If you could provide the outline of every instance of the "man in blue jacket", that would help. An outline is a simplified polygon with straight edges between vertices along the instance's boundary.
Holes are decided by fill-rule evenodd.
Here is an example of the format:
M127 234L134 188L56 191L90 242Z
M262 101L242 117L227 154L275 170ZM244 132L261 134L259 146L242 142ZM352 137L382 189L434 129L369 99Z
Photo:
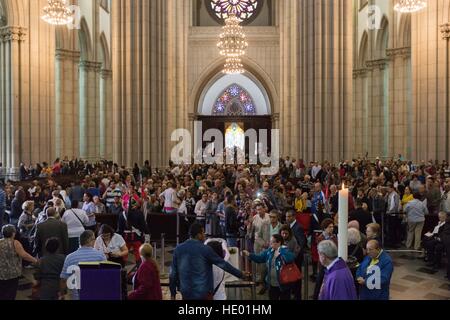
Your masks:
M356 277L360 287L360 300L389 300L390 296L390 292L389 288L393 272L393 263L391 257L386 252L381 249L379 242L375 240L372 240L367 243L367 248L368 256L365 257L357 271Z
M212 266L215 265L220 268L238 278L244 278L243 273L217 255L211 247L204 245L206 239L204 227L196 223L191 226L190 231L191 239L178 246L175 250L173 256L173 260L170 275L170 289L172 298L174 301L176 294L178 288L184 300L211 300L214 295L213 273Z

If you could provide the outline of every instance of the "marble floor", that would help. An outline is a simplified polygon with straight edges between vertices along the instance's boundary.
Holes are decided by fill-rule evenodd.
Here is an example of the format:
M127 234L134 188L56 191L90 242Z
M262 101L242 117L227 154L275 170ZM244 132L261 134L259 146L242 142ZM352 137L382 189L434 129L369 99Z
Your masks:
M391 252L394 262L395 267L391 287L391 300L450 300L450 283L445 277L445 267L438 271L434 271L426 266L425 262L421 259L417 253L397 252ZM20 280L20 285L17 300L29 300L31 293L31 282L33 279L33 269L24 269L24 278ZM163 284L168 282L168 274L171 261L171 253L173 249L169 247L166 251L164 267L161 266L161 281ZM251 299L251 289L228 289L227 292L230 299ZM163 285L164 300L170 300L170 295L167 286ZM308 282L309 296L312 296L314 289L314 283ZM265 295L256 295L256 300L266 300L269 298ZM126 268L131 269L133 265L131 262ZM156 259L161 263L160 254Z

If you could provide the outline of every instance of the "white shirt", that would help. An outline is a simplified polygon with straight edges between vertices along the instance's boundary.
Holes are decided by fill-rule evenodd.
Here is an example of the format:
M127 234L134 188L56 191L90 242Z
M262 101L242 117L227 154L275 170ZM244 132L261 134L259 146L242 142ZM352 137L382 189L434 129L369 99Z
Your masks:
M161 197L165 198L164 199L164 208L174 208L174 199L175 191L173 188L169 188L162 192L160 196Z
M85 211L84 211L80 209L69 209L71 210L66 210L61 220L63 222L67 224L68 228L68 237L71 238L78 238L85 230L83 224L86 225L89 223L89 219ZM77 217L78 215L79 219Z
M122 236L118 234L114 234L111 239L111 240L107 247L101 236L98 237L95 242L94 247L95 249L104 253L105 254L109 254L111 253L118 254L121 252L121 248L126 245L126 243Z
M227 280L227 274L221 269L213 264L213 274L214 290L219 286L217 291L214 296L214 300L221 301L227 300L225 285ZM208 239L205 243L206 246L210 242L216 241L222 243L222 248L225 252L225 256L224 260L230 263L230 255L226 241L223 239Z
M331 264L327 266L327 270L330 270L339 260L339 258L336 258Z
M264 218L261 218L259 214L258 214L253 217L253 221L252 223L255 233L255 241L261 238L261 235L263 235L264 231L266 231L269 235L270 231L269 227L270 223L270 218L269 216L266 212ZM266 242L271 239L261 239ZM265 229L267 230L263 230L264 229Z
M195 209L194 211L197 216L197 218L205 218L205 212L208 202L203 202L203 200L199 200L201 201L198 201L195 207Z
M433 232L433 235L437 235L439 231L440 228L444 225L445 225L446 222L445 221L443 222L439 222L438 224L435 228Z

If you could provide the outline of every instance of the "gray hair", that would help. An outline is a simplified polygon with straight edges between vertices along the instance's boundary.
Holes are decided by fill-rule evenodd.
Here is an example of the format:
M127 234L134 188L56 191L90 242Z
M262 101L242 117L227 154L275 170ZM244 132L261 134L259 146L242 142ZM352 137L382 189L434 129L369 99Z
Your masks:
M351 245L356 245L361 242L361 235L359 230L355 228L351 228L349 229L348 230L348 244Z
M338 249L336 245L333 241L327 240L320 242L318 246L318 250L319 254L322 254L328 258L333 260L337 258L338 256Z

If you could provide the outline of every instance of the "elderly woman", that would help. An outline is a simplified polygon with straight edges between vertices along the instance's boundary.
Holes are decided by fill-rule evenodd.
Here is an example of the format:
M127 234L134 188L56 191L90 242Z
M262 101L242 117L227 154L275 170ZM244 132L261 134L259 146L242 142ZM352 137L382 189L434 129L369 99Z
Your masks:
M20 236L25 239L29 239L30 238L30 234L32 229L35 224L36 219L33 213L35 205L33 201L25 201L22 206L23 212L20 217L18 223L18 228L20 232Z
M26 252L19 241L15 240L16 228L12 225L7 225L2 228L2 234L4 238L0 240L0 301L7 300L15 300L18 288L19 279L22 275L22 259L35 264L39 261Z
M361 240L360 231L354 228L350 228L348 231L348 253L349 257L348 262L349 268L355 276L357 268L362 261L365 255L363 248L361 245Z
M143 263L140 266L133 279L133 292L130 293L128 297L129 300L162 300L162 291L160 283L159 270L157 264L152 257L153 257L153 247L149 244L145 244L140 247L139 252Z

